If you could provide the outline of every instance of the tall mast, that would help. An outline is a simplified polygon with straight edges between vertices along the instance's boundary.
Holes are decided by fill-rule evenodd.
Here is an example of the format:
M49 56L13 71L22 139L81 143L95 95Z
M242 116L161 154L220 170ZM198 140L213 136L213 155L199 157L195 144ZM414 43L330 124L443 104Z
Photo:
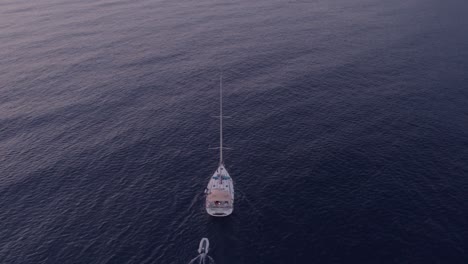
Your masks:
M223 157L223 120L222 103L223 103L222 98L222 73L220 76L220 117L219 115L220 119L220 165L224 164Z

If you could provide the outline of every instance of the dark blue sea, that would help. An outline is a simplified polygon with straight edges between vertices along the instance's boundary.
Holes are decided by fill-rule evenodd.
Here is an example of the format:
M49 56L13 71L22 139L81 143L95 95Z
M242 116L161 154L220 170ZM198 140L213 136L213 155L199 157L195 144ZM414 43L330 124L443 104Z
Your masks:
M468 263L468 0L237 0L1 0L0 5L0 264L73 263L93 264L128 263L185 264L196 256L201 237L210 238L211 256L217 264L368 263ZM225 120L225 144L233 149L225 153L225 164L235 182L236 198L234 214L226 218L210 218L204 210L204 188L218 164L218 136L218 121L211 116L218 114L218 84L221 71L224 79L224 113L232 117Z

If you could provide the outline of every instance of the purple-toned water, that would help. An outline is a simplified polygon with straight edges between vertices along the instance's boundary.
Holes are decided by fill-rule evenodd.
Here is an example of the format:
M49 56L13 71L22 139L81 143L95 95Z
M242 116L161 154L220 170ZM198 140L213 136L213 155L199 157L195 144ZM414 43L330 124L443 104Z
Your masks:
M115 0L1 0L0 13L0 263L188 263L195 255L201 237L210 238L210 254L218 264L340 263L468 263L468 36L467 1L461 0L313 0L199 1ZM217 166L218 153L210 148L218 145L218 122L210 116L218 114L218 79L221 70L224 76L224 113L233 117L225 120L225 143L234 149L225 154L226 166L235 182L236 196L234 215L224 219L210 218L204 210L203 190Z

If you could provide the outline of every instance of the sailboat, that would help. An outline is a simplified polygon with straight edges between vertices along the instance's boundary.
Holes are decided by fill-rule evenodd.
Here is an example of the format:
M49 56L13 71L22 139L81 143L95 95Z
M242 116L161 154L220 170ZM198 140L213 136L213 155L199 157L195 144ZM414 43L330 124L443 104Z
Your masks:
M220 76L220 112L219 119L220 123L219 134L219 162L218 167L210 179L205 191L206 195L206 210L209 215L216 217L224 217L232 214L234 202L234 190L233 181L225 167L223 157L223 149L225 148L223 145L223 110L222 103L223 105L222 94L222 76Z

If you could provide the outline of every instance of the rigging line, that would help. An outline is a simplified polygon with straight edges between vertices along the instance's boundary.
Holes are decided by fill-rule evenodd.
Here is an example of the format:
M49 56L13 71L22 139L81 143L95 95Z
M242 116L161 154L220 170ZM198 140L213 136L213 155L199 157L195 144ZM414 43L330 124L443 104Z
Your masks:
M222 95L222 73L221 71L220 78L220 118L219 116L220 120L220 165L224 164L223 157L223 114L222 110L223 106Z

